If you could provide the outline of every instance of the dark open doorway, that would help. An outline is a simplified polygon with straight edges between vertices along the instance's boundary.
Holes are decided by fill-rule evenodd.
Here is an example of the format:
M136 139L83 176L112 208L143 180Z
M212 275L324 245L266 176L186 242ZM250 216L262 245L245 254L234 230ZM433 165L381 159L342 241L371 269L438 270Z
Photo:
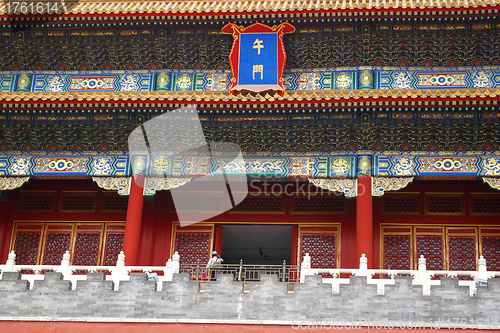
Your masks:
M236 264L242 259L244 264L267 265L281 265L285 259L288 265L291 264L292 240L292 232L293 226L289 225L255 225L242 224L238 225L224 225L223 228L221 254L225 263Z

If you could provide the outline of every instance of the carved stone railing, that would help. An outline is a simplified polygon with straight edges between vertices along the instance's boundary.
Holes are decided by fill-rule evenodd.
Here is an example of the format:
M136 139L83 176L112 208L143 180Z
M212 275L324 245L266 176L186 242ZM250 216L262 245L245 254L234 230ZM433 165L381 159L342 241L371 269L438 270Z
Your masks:
M482 255L478 261L478 271L455 271L433 270L427 270L426 265L426 260L422 254L418 260L418 270L367 269L367 259L365 254L362 255L358 269L337 269L311 268L311 258L307 252L303 259L301 266L300 282L303 283L307 275L331 275L331 278L322 278L322 282L332 284L332 293L338 293L340 288L340 284L350 284L350 278L340 278L341 275L358 276L366 276L367 284L377 285L377 294L385 295L385 285L394 285L396 276L411 276L412 280L412 285L422 286L423 290L423 295L431 295L431 286L440 286L442 282L434 277L467 277L470 279L464 280L458 280L459 286L469 286L470 297L476 295L478 285L487 285L487 280L491 278L500 277L500 271L487 271L486 261ZM382 278L373 278L378 276Z
M500 271L487 271L486 261L482 255L478 261L478 271L459 271L427 270L426 259L422 256L418 259L418 270L367 269L367 259L364 254L360 259L359 268L311 268L311 257L306 253L300 266L280 265L274 265L277 267L258 267L254 265L224 265L217 273L233 275L235 281L260 281L260 274L275 274L280 282L297 282L304 283L307 275L322 275L322 283L331 284L332 293L339 293L341 284L350 285L350 276L365 277L367 285L377 285L377 295L384 295L386 286L395 284L396 276L409 276L412 280L412 285L422 287L423 295L431 295L431 286L441 286L441 281L436 277L465 277L469 279L458 281L459 286L468 286L470 296L475 296L477 292L477 287L487 285L488 279L500 277ZM118 256L116 266L86 266L70 265L70 255L67 250L60 265L16 265L15 260L16 256L13 250L9 255L5 265L0 265L0 280L3 272L22 272L21 279L29 281L31 290L35 280L44 280L44 272L52 271L61 273L64 280L71 281L72 289L76 289L77 281L86 281L89 273L104 272L106 281L114 281L114 290L119 290L120 281L130 281L130 272L140 272L147 273L149 279L157 283L156 291L161 291L163 282L173 280L173 275L177 273L188 273L193 281L210 281L209 272L204 269L206 265L198 265L180 264L180 257L177 251L167 262L165 266L125 266L125 256L122 251ZM193 273L197 272L194 279Z
M148 278L157 282L157 290L161 292L162 286L164 281L172 281L173 274L179 273L179 261L180 257L177 250L172 258L167 261L165 266L125 266L125 256L122 250L118 256L116 266L90 266L70 265L70 255L68 251L64 254L60 265L16 265L15 260L16 256L13 250L8 256L8 259L5 265L0 265L1 274L0 279L4 272L23 272L21 279L29 281L31 290L35 280L44 280L44 272L50 271L62 273L63 279L71 281L72 289L75 290L77 281L86 281L88 273L103 272L106 274L106 280L114 282L114 290L119 290L120 281L130 281L130 272L142 272L148 274ZM34 272L31 274L26 274L26 272Z

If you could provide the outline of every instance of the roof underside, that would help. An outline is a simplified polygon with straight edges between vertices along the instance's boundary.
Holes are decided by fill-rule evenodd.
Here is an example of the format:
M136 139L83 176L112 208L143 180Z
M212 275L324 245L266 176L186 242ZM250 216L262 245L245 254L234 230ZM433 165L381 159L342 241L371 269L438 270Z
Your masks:
M27 28L15 34L10 28L0 29L0 70L79 70L170 69L221 70L230 68L228 58L232 43L232 36L220 33L220 28L204 29L141 27L111 27L49 28ZM287 54L286 69L327 69L350 66L446 66L446 67L500 65L500 20L484 23L395 23L390 25L370 23L363 26L350 25L339 27L331 26L299 28L294 34L285 35L284 42Z
M500 112L424 112L418 113L381 112L372 114L364 113L338 113L327 115L289 116L280 115L272 116L200 116L205 137L207 142L216 141L231 142L239 145L244 153L253 153L260 152L269 154L311 152L351 151L361 150L390 151L485 151L500 150ZM128 135L141 123L153 118L153 113L137 115L133 114L107 115L30 115L18 115L0 116L0 150L70 151L75 150L128 150Z

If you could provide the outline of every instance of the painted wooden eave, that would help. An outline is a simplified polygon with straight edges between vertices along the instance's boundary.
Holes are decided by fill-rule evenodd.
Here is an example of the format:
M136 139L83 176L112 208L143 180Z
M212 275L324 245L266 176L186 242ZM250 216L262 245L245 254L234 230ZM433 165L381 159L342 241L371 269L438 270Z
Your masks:
M202 103L207 102L226 103L240 103L299 102L306 103L310 101L316 102L321 101L357 101L383 99L398 100L431 100L463 98L472 99L486 99L497 98L500 94L500 88L486 88L484 89L444 89L422 90L334 90L312 91L293 91L282 96L267 93L263 94L228 95L227 91L223 92L190 91L182 92L161 91L117 92L8 92L0 93L0 102L7 102L19 104L26 102L49 103L53 101L59 101L78 102L82 101L95 102L140 101L153 101Z

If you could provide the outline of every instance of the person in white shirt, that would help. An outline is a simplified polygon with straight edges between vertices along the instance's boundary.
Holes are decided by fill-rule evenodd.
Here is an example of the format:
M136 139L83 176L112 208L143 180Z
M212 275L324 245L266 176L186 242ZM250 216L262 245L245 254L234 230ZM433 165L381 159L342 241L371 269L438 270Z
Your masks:
M213 267L222 264L223 260L219 254L218 255L217 251L213 251L212 253L212 257L209 260L206 266L206 269L210 269L210 273L211 279L213 281L216 279L215 274L216 273L214 269L211 269Z

